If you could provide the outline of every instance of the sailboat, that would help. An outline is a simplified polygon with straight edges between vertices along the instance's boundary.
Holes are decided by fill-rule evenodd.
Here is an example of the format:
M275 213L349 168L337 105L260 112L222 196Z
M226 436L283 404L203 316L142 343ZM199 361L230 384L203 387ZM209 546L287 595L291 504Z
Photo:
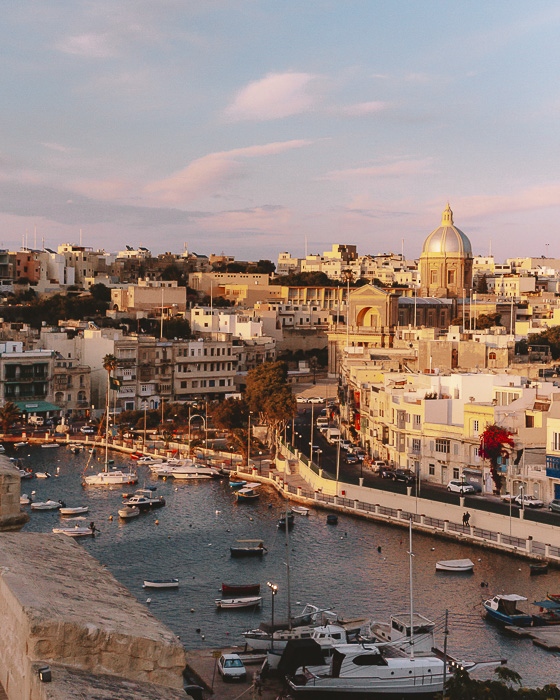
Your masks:
M134 472L128 471L124 472L121 470L109 469L112 462L108 457L109 416L110 384L110 373L107 371L107 388L106 411L105 443L104 466L103 471L83 477L83 485L101 485L105 486L129 484L134 484L138 482L138 477ZM94 453L92 450L84 471L88 468L90 460Z

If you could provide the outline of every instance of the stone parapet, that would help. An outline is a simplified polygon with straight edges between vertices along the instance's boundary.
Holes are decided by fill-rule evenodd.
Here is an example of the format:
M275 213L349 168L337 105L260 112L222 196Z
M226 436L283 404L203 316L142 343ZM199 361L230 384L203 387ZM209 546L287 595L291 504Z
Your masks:
M5 455L0 455L0 531L8 531L19 530L29 520L29 516L20 510L20 498L21 480L19 472Z
M185 652L178 638L152 615L92 557L76 543L60 536L31 533L5 533L0 536L0 618L3 624L0 639L0 681L11 700L38 697L31 694L31 686L35 679L31 667L34 662L56 663L93 674L113 675L139 683L147 682L171 688L182 689L182 673L185 667Z

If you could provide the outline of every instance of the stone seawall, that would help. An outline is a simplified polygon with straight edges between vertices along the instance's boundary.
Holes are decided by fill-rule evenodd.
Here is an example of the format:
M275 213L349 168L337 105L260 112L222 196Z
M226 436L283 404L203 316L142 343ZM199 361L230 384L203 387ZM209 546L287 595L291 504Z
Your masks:
M10 461L5 455L0 455L0 531L19 530L29 520L29 516L25 513L21 512L20 503L20 485L21 481L19 473Z
M184 649L176 636L153 616L91 556L76 543L60 536L29 533L2 533L0 537L0 619L2 623L0 638L0 680L10 700L36 699L43 696L32 690L37 687L33 664L37 662L58 664L87 673L114 676L138 683L182 689L182 673L186 665Z

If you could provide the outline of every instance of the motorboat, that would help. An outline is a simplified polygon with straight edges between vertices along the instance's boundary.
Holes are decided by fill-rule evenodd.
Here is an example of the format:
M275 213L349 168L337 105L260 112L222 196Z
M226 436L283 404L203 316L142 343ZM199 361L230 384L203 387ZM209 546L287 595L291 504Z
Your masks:
M31 479L35 477L35 475L32 470L28 468L24 469L23 468L19 468L19 472L21 480L26 480Z
M174 465L167 463L151 469L159 477L173 478L178 480L201 479L208 479L221 477L220 471L213 467L208 467L203 465L197 464L192 460L185 460L183 464Z
M51 474L47 472L36 472L35 475L37 479L46 479L51 477Z
M474 564L469 558L465 559L451 560L444 560L436 562L436 571L459 573L473 572Z
M61 507L59 510L60 515L67 516L72 516L77 515L84 514L88 512L89 508L88 506L79 506L77 507Z
M42 502L40 501L31 503L31 509L37 511L56 510L62 507L62 503L60 501L48 500Z
M28 441L20 441L13 444L15 448L20 448L28 446Z
M310 509L303 506L301 506L294 505L291 509L294 513L303 516L308 516L309 514Z
M161 458L155 458L149 455L142 455L144 456L138 458L137 460L137 464L163 464L164 460Z
M298 615L293 616L289 619L275 619L274 624L263 621L258 627L241 633L246 643L256 650L266 650L270 649L273 633L280 642L280 634L291 632L294 639L302 638L302 634L306 633L310 638L312 629L318 626L338 622L338 615L330 609L322 609L312 604L306 604ZM287 636L283 641L289 641Z
M235 489L239 489L245 487L247 483L247 481L243 480L230 480L229 483L230 488Z
M143 584L143 588L164 589L175 589L179 587L179 579L175 578L170 578L166 579L158 579L144 580Z
M304 639L315 639L323 648L331 647L336 644L345 643L349 641L347 631L344 627L338 624L328 624L324 625L310 625L298 626L267 633L260 629L247 631L243 633L246 643L256 650L270 650L271 648L278 652L285 649L289 641Z
M488 617L503 624L517 626L530 626L532 623L532 616L524 612L517 607L517 603L528 600L526 597L515 594L500 594L483 602L483 606L485 609Z
M23 493L20 497L20 505L30 505L31 501L31 499L28 494Z
M308 663L302 653L298 660L298 668L294 674L288 676L287 681L296 698L301 697L322 697L330 695L334 697L351 697L358 694L360 698L395 697L430 697L443 691L445 661L437 656L410 656L389 647L373 644L341 644L334 647L327 673L324 665L313 665ZM313 658L318 659L317 651L321 651L320 645L311 640L315 654Z
M155 496L151 490L147 489L141 489L128 499L123 501L123 505L129 507L133 506L137 507L142 511L158 508L165 506L166 502L164 496Z
M235 492L236 499L238 503L250 503L255 501L259 498L260 494L256 489L245 486Z
M244 597L221 599L216 599L215 602L217 607L226 609L239 608L251 608L258 607L262 601L262 596L252 596L250 597Z
M254 539L244 539L236 541L236 544L230 547L230 552L232 557L249 557L262 556L267 551L262 540Z
M539 626L560 625L560 603L548 600L536 601L532 604L539 608L539 612L532 614L533 626Z
M234 597L246 595L258 595L260 592L260 583L252 584L232 584L222 583L221 589L224 596L232 596Z
M84 449L83 445L79 443L70 443L67 445L67 449L69 449L73 454L77 454L81 453Z
M0 444L0 454L2 454L6 452L5 448L3 444Z
M60 444L55 442L52 442L48 443L44 443L40 446L43 448L49 449L50 448L59 448L60 446Z
M140 509L135 506L128 506L118 510L118 514L121 519L131 519L140 515Z
M58 528L53 528L52 532L55 534L61 534L67 536L76 538L88 536L93 537L95 534L95 528L89 527L80 527L76 525L75 527L71 528L66 527Z
M336 525L338 522L338 516L335 514L328 514L326 520L327 524Z
M287 527L292 528L294 524L294 514L290 511L288 511L278 520L277 525L278 528L283 530Z
M132 472L124 472L121 470L105 470L96 474L84 477L83 481L85 485L100 485L105 486L129 484L133 484L138 482L138 478L136 474Z

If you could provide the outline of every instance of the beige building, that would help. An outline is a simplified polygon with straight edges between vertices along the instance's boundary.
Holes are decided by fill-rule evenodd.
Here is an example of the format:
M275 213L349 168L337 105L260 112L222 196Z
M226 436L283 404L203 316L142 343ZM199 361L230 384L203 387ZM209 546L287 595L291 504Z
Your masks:
M111 302L112 310L133 313L143 312L145 313L156 312L165 316L173 316L186 311L186 287L179 287L176 281L163 281L139 280L138 284L130 285L124 289L111 289Z

